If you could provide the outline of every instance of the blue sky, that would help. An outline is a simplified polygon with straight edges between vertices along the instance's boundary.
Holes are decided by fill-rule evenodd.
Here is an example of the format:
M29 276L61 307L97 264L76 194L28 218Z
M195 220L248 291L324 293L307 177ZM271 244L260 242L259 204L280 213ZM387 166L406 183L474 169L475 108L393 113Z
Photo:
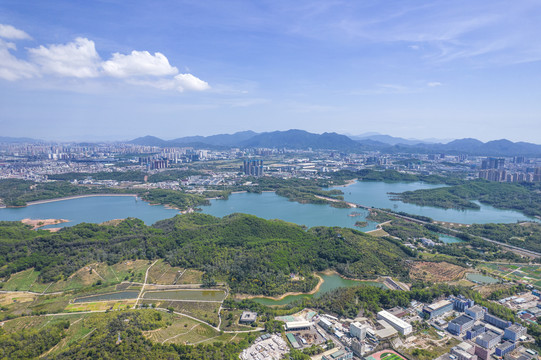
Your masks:
M484 141L503 138L541 143L541 39L538 21L541 17L541 1L464 1L156 1L36 1L0 0L0 136L27 136L59 140L101 140L128 139L148 134L168 139L195 134L206 135L247 130L268 131L298 128L314 132L332 131L351 134L375 132L411 138L454 138L475 137Z

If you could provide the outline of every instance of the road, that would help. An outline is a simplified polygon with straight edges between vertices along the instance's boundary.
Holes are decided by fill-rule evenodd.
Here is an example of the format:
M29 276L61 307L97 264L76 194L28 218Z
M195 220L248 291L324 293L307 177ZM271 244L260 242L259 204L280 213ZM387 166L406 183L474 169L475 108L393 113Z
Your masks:
M513 251L518 253L524 255L536 258L541 258L541 253L529 250L512 245L504 243L491 239L485 237L477 236L483 240ZM359 204L348 202L346 203L351 207L362 208L368 210L377 210L389 215L401 218L406 220L425 225L430 224L430 223L425 221L391 212L378 208L371 207ZM458 230L443 226L442 227L456 234L465 234ZM339 201L339 200L331 198L317 195L316 197L333 202Z
M495 240L480 236L476 236L483 240L519 253L520 254L536 258L541 258L541 253L525 249L515 246L500 242ZM428 222L424 221L414 218L386 211L381 209L377 209L377 210L392 216L398 217L403 219L424 225L431 224ZM441 226L444 228L456 234L464 234L463 232L449 227ZM367 208L367 207L361 205L357 205L360 207Z

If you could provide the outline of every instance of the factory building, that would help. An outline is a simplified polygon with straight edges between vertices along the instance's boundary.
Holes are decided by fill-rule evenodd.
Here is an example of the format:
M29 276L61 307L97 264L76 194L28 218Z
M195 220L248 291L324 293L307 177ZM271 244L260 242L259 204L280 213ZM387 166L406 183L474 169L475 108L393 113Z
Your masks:
M318 325L324 329L326 331L330 333L331 331L332 333L333 325L327 318L322 317L318 323Z
M412 325L400 319L395 316L384 310L383 310L377 313L377 319L386 321L388 323L403 335L407 335L411 333L412 331Z
M454 301L454 308L455 310L460 312L464 312L469 308L473 306L475 302L462 296L458 296Z
M512 341L513 342L517 342L522 336L526 335L527 331L528 330L524 327L518 324L513 324L505 329L504 332L503 339Z
M484 321L499 328L504 329L510 326L512 322L504 320L500 318L490 314L487 311L484 316Z
M475 355L475 346L466 342L462 342L456 346L451 349L450 354L456 356L457 360L477 360L477 355Z
M293 321L291 322L286 322L285 327L286 327L286 331L303 330L307 330L310 328L311 324L310 322L306 321Z
M483 325L479 324L477 325L476 325L472 328L471 329L466 331L466 339L468 340L473 339L478 336L485 332L486 332L486 327Z
M476 320L478 320L483 318L486 311L486 309L485 308L478 305L473 305L475 306L470 307L465 310L465 313Z
M497 346L495 350L495 354L502 357L508 353L515 349L515 344L511 342L507 341Z
M430 319L437 317L446 313L453 310L453 303L447 300L443 300L436 302L423 308L423 313Z
M463 332L468 330L472 328L474 325L475 320L471 317L467 315L462 315L452 320L448 323L448 327L447 330L451 333L455 335L459 335Z

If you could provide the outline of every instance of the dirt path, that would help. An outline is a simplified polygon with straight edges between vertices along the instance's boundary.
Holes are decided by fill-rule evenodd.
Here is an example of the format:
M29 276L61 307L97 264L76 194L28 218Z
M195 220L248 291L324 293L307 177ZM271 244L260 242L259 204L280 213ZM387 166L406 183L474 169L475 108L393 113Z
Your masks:
M186 332L177 334L177 335L171 337L162 341L162 345L166 343L165 342L169 341L179 336L188 334L189 333L194 329L200 325L201 324L196 324Z
M144 281L142 285L141 289L135 303L134 308L135 310L144 291L145 287L147 283L148 275L150 268L160 260L155 260L147 269L145 275Z

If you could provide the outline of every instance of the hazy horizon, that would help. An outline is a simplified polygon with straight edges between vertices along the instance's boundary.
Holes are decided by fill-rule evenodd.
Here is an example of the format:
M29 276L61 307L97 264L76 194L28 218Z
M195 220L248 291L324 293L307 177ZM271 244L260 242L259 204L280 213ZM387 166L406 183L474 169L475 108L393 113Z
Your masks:
M499 139L539 143L541 130L541 40L537 32L541 5L534 1L471 1L371 2L322 1L222 2L165 1L161 3L108 1L87 2L66 0L28 5L14 0L5 0L0 5L0 120L1 136L40 138L53 141L86 140L106 141L131 139L147 135L168 139L196 135L204 136L250 130L264 132L297 128L316 133L329 132L356 134L373 132L411 139L441 138L448 139L475 138L484 142Z

